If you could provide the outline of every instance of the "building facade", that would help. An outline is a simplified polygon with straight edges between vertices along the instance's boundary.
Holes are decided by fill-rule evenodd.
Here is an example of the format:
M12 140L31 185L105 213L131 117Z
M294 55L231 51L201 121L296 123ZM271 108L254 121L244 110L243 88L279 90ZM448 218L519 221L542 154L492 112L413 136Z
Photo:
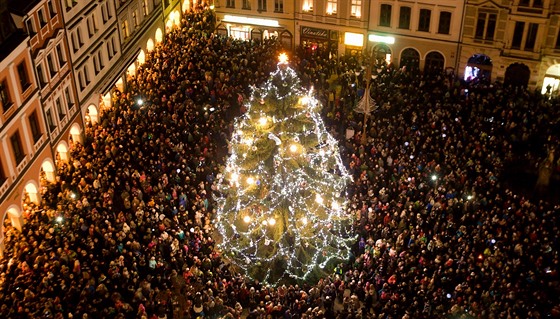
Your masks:
M294 1L280 0L215 0L213 4L217 20L216 33L223 35L231 36L238 39L258 41L272 37L278 38L282 43L286 50L292 50L294 46L295 20L296 9L294 6Z
M5 225L20 229L32 205L41 203L42 190L51 182L56 182L57 167L72 161L70 151L74 143L82 142L85 126L97 122L100 113L111 106L111 97L114 90L124 90L128 79L136 74L137 67L144 62L146 57L165 36L165 32L179 25L183 10L191 8L195 3L188 0L110 0L88 1L64 0L44 0L24 1L0 0L0 18L7 22L0 25L0 164L0 255L3 250Z

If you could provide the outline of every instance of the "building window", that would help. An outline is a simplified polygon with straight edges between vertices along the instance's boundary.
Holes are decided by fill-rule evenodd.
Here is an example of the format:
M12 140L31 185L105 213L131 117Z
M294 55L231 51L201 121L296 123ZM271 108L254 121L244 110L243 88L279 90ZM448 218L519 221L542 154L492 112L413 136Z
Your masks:
M94 55L93 58L94 70L94 74L97 75L99 74L100 70L98 59L97 55Z
M11 144L15 159L16 163L19 164L25 157L25 155L21 141L19 131L16 131L10 138Z
M66 87L64 91L65 95L66 102L68 106L69 110L74 105L72 97L70 94L70 91L68 87Z
M87 24L88 34L90 38L94 35L94 32L92 24L90 19L92 18L88 18L87 20Z
M24 61L17 66L17 70L21 87L23 92L27 91L25 90L31 85L30 81L25 61Z
M560 49L560 30L559 28L557 35L556 43L555 45L555 49Z
M36 111L33 111L29 117L30 118L28 118L31 130L34 143L38 141L41 138L42 134L40 127L38 118L37 113Z
M139 24L136 12L136 10L133 10L132 15L132 17L135 29L137 27L138 27Z
M77 76L79 84L80 89L82 92L85 87L86 86L84 80L83 76L83 72L79 71L77 74Z
M427 9L421 9L420 12L418 28L418 31L429 32L430 30L431 10Z
M519 0L519 6L522 7L528 7L539 8L543 8L543 0Z
M102 52L101 50L98 50L97 54L100 67L100 69L103 69L104 68L104 64Z
M49 13L51 18L54 18L55 17L57 12L56 11L53 5L51 0L50 0L47 2L48 6Z
M391 20L392 6L388 4L383 4L381 5L380 14L380 20L379 25L381 26L390 27L391 23Z
M7 84L8 83L4 80L5 81L0 82L0 103L2 104L2 108L3 112L4 112L8 111L13 104L10 98L9 90Z
M438 28L438 33L441 34L449 34L450 32L451 17L451 13L450 12L442 11L444 12L440 12L440 16Z
M7 177L4 171L4 169L2 165L2 162L0 162L0 185L3 185L4 183L7 179Z
M333 15L337 14L337 6L338 0L327 0L327 6L326 13L329 15Z
M303 0L302 10L305 12L312 12L313 10L313 0Z
M258 11L267 11L267 0L257 0L258 2Z
M128 22L126 19L122 21L121 25L123 37L125 39L129 37L129 29Z
M477 22L475 37L476 39L493 40L494 35L495 31L497 18L497 14L493 13L479 12Z
M88 67L86 64L84 67L84 74L86 85L90 85L88 84L92 81L90 81L90 77Z
M515 25L513 37L511 47L513 49L520 49L521 47L522 40L525 23L523 22L518 21Z
M51 109L48 109L46 112L46 118L48 127L49 125L49 130L52 132L56 127L56 126L53 120Z
M103 24L105 24L108 20L108 16L107 9L105 5L103 5L101 6L102 16Z
M69 11L74 6L77 4L77 0L67 0L65 1L66 7L66 11Z
M36 34L36 30L34 26L34 24L31 18L29 19L27 19L25 24L26 24L27 33L31 36L35 35Z
M527 51L533 51L535 46L538 31L539 25L535 23L530 23L528 27L527 36L525 43L524 50Z
M63 119L65 117L66 113L62 105L60 97L56 99L55 104L59 119Z
M146 17L149 13L148 0L143 0L142 4L143 8L143 12Z
M410 29L411 9L410 7L402 6L404 7L400 7L399 18L399 28L402 29Z
M57 72L56 65L54 65L53 61L52 56L53 55L49 54L47 56L47 63L51 79L52 78L56 75Z
M61 44L57 44L56 47L56 53L57 57L60 67L63 67L65 64L66 63L65 58L62 51Z
M227 0L226 3L226 7L229 8L235 8L235 0Z
M42 86L40 87L44 87L47 82L46 83L45 76L43 70L42 64L38 64L40 65L37 65L36 70L39 82L39 84Z
M76 32L74 32L71 37L72 41L72 45L74 53L76 53L79 49L79 45L77 41L77 36Z
M41 9L39 10L38 11L38 16L41 27L42 28L47 24L46 21L43 10Z
M81 49L81 45L82 47L84 43L81 33L81 29L79 26L76 31L77 36L79 45Z
M250 2L249 0L241 0L243 1L242 4L242 9L250 10L251 9Z
M284 0L275 0L275 12L279 13L283 13L283 6L284 8L283 4Z
M351 0L351 16L353 17L360 18L361 16L362 0Z

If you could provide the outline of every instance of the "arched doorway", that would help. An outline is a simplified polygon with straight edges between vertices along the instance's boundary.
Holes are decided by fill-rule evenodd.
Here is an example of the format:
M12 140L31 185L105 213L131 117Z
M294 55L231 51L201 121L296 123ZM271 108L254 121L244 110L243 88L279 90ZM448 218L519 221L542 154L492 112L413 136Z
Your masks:
M190 1L188 0L184 0L182 3L182 11L185 12L189 10L190 8Z
M427 53L425 60L424 72L436 73L440 73L443 71L445 63L445 59L443 55L441 53L434 51Z
M527 87L530 77L530 70L528 66L524 64L520 63L513 63L507 67L505 74L504 81L504 86L523 87Z
M10 241L16 236L16 232L21 232L24 222L23 217L19 208L15 205L11 205L8 209L3 216L2 222L0 225L0 256L4 257L4 250L6 241Z
M224 24L220 23L216 28L216 33L221 36L226 37L228 36L228 30L226 26Z
M22 206L31 205L29 204L39 205L40 201L40 196L38 187L34 181L30 181L25 185L24 189L24 193L22 199Z
M549 67L546 72L543 82L541 94L550 94L554 96L558 96L560 87L560 64L556 64Z
M90 104L87 109L86 121L88 118L91 124L96 124L98 121L98 113L97 108L94 104Z
M412 48L408 48L404 50L403 50L401 54L400 64L399 65L401 68L406 67L406 70L411 71L415 71L419 69L420 63L420 55L418 51Z
M73 142L76 143L82 143L81 129L80 126L76 123L74 123L71 128L70 130L70 134Z
M163 33L161 29L162 28L158 28L155 33L155 40L157 44L158 42L158 44L162 42L163 38Z
M381 43L376 45L372 48L372 57L376 58L376 63L382 63L384 60L389 65L392 61L392 53L391 49L385 44Z
M63 163L68 163L69 161L68 150L68 146L65 141L61 141L58 145L56 151L57 161L57 165L59 164L58 161L60 161Z
M490 81L492 72L493 64L491 58L486 55L482 54L475 54L469 58L464 74L464 80L467 81L477 80L480 81Z
M145 54L144 50L141 50L139 54L138 53L137 61L139 65L141 65L145 63Z
M173 25L176 27L180 26L181 18L181 14L178 10L174 10L176 11L172 11L175 13L173 17Z
M41 174L40 178L41 186L45 185L47 183L54 183L55 181L55 173L54 166L50 159L47 159L42 163L41 168Z
M287 50L292 50L293 48L293 35L287 30L285 30L281 32L280 36L280 40L283 48Z
M148 40L146 44L146 49L149 53L150 52L154 49L154 42L151 38L149 39Z

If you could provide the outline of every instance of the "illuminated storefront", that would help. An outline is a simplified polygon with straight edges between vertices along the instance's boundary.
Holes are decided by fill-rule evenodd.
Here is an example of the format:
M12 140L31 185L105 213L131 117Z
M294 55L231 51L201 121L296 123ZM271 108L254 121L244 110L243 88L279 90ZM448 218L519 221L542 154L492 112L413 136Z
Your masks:
M361 54L363 50L364 40L364 35L359 33L345 32L344 37L344 43L346 47L345 52L346 55L353 55L353 56Z
M225 15L218 26L216 28L216 33L223 36L231 36L236 39L249 40L260 42L262 40L274 37L279 38L282 43L284 48L288 50L292 50L293 35L280 24L279 21L272 19L256 18L243 16L229 15Z
M300 30L300 46L309 53L316 51L326 55L338 55L338 31L302 26Z

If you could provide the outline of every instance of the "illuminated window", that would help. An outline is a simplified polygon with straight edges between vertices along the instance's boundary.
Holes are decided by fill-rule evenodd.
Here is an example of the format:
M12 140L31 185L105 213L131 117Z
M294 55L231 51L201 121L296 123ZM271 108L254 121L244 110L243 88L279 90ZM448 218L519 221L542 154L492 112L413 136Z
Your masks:
M327 0L327 6L326 13L330 15L333 15L337 13L337 4L338 0Z
M128 22L126 19L122 21L121 26L122 30L123 38L126 38L125 39L129 37L129 29Z
M312 12L313 10L313 0L303 0L303 4L302 9L304 12Z
M362 1L363 0L351 0L351 16L354 17L359 18L361 17Z
M390 27L391 26L391 22L392 6L388 4L383 4L381 5L380 14L380 20L379 25L382 26Z

